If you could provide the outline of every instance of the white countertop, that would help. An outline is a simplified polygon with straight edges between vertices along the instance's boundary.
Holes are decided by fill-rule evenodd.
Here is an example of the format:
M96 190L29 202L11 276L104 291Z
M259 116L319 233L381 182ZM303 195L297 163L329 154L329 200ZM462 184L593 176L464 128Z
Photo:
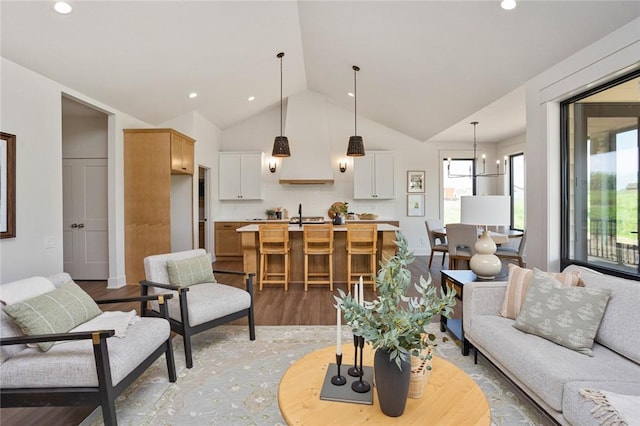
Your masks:
M259 223L254 223L256 224L251 224L241 227L236 230L238 232L258 232ZM377 226L378 231L396 231L401 229L396 226L384 223L378 223ZM303 227L301 227L297 224L289 224L289 231L302 231L304 226L313 226L316 224L303 224ZM346 225L335 225L334 228L334 232L346 232L347 228ZM374 221L354 221L357 222L361 222L365 223ZM282 222L280 221L269 221L269 223L278 222Z

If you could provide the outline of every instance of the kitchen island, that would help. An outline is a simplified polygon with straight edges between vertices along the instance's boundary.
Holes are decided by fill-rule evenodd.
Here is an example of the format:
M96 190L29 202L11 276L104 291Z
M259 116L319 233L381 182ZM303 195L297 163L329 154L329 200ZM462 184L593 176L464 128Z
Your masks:
M296 224L289 226L289 231L291 247L290 260L290 275L289 282L294 284L298 283L304 284L304 276L303 226L314 226L313 224L305 224L301 227ZM242 236L243 268L244 272L254 272L258 275L259 267L259 241L258 224L250 224L236 229ZM334 253L333 257L334 283L346 283L347 268L346 237L346 225L335 225L334 230ZM395 233L400 227L386 223L377 223L378 231L378 243L377 258L378 262L388 258L396 253ZM310 256L309 265L311 271L321 271L326 270L326 258L318 256ZM354 270L364 270L368 267L366 259L358 256L354 261Z

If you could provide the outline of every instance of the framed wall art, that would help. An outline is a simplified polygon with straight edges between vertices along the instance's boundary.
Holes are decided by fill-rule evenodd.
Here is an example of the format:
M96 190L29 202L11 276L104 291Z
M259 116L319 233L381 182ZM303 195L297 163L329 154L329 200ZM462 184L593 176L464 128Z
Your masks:
M417 217L421 216L425 216L425 198L424 194L407 194L407 216L413 216Z
M16 209L16 136L8 133L0 132L0 238L13 238L17 235L15 231Z
M407 192L412 193L425 193L425 171L411 171L411 170L407 172Z

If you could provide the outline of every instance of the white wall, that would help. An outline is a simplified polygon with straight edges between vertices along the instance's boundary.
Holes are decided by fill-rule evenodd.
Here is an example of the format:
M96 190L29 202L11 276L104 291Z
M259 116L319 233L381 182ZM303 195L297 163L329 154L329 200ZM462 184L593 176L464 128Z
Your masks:
M560 124L559 116L560 102L595 85L608 81L640 65L640 17L535 77L526 84L527 102L527 128L526 207L527 227L530 237L527 242L527 265L548 270L558 270L560 266Z
M454 155L472 155L471 139L451 144L422 142L377 123L358 116L358 134L363 136L366 151L386 150L395 152L395 200L353 200L353 161L346 156L348 140L353 132L353 112L341 108L328 101L329 138L331 162L333 169L334 184L316 185L282 185L278 183L280 166L288 158L278 159L278 171L273 174L268 171L267 164L271 153L274 137L279 134L279 107L267 111L222 132L222 151L261 151L266 154L262 172L263 186L263 201L222 201L216 215L216 220L233 220L264 217L266 208L285 207L291 215L297 213L299 203L303 204L303 216L327 216L327 211L334 201L349 201L350 210L357 213L370 212L378 214L380 219L399 220L401 229L409 239L409 247L419 255L429 253L429 246L424 223L426 218L441 217L440 194L442 159ZM406 179L408 170L426 170L425 217L406 217ZM480 150L487 153L490 164L495 162L495 144L484 144ZM343 174L338 169L339 159L347 159L349 169ZM295 140L290 140L292 158L295 154ZM494 193L494 187L483 188L485 193Z
M63 270L62 223L62 154L61 99L63 93L93 106L109 115L109 139L108 144L109 166L109 245L110 266L108 286L115 287L125 284L124 271L123 142L122 128L151 126L98 102L1 57L0 72L0 125L2 131L17 135L16 160L16 238L0 240L0 282L6 282L34 275L49 275ZM53 240L54 248L45 248L45 239Z

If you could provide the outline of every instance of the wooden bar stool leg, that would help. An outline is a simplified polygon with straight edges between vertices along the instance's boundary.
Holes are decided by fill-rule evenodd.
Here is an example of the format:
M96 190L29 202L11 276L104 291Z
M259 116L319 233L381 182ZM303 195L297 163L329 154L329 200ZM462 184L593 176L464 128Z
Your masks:
M260 261L259 280L259 289L261 292L263 288L264 270L265 264L266 258L265 260L266 255L262 254L260 256Z
M330 291L333 292L333 258L332 253L329 253L328 257L329 269L329 275Z
M309 279L309 255L305 253L304 260L304 289L305 293L308 289Z

